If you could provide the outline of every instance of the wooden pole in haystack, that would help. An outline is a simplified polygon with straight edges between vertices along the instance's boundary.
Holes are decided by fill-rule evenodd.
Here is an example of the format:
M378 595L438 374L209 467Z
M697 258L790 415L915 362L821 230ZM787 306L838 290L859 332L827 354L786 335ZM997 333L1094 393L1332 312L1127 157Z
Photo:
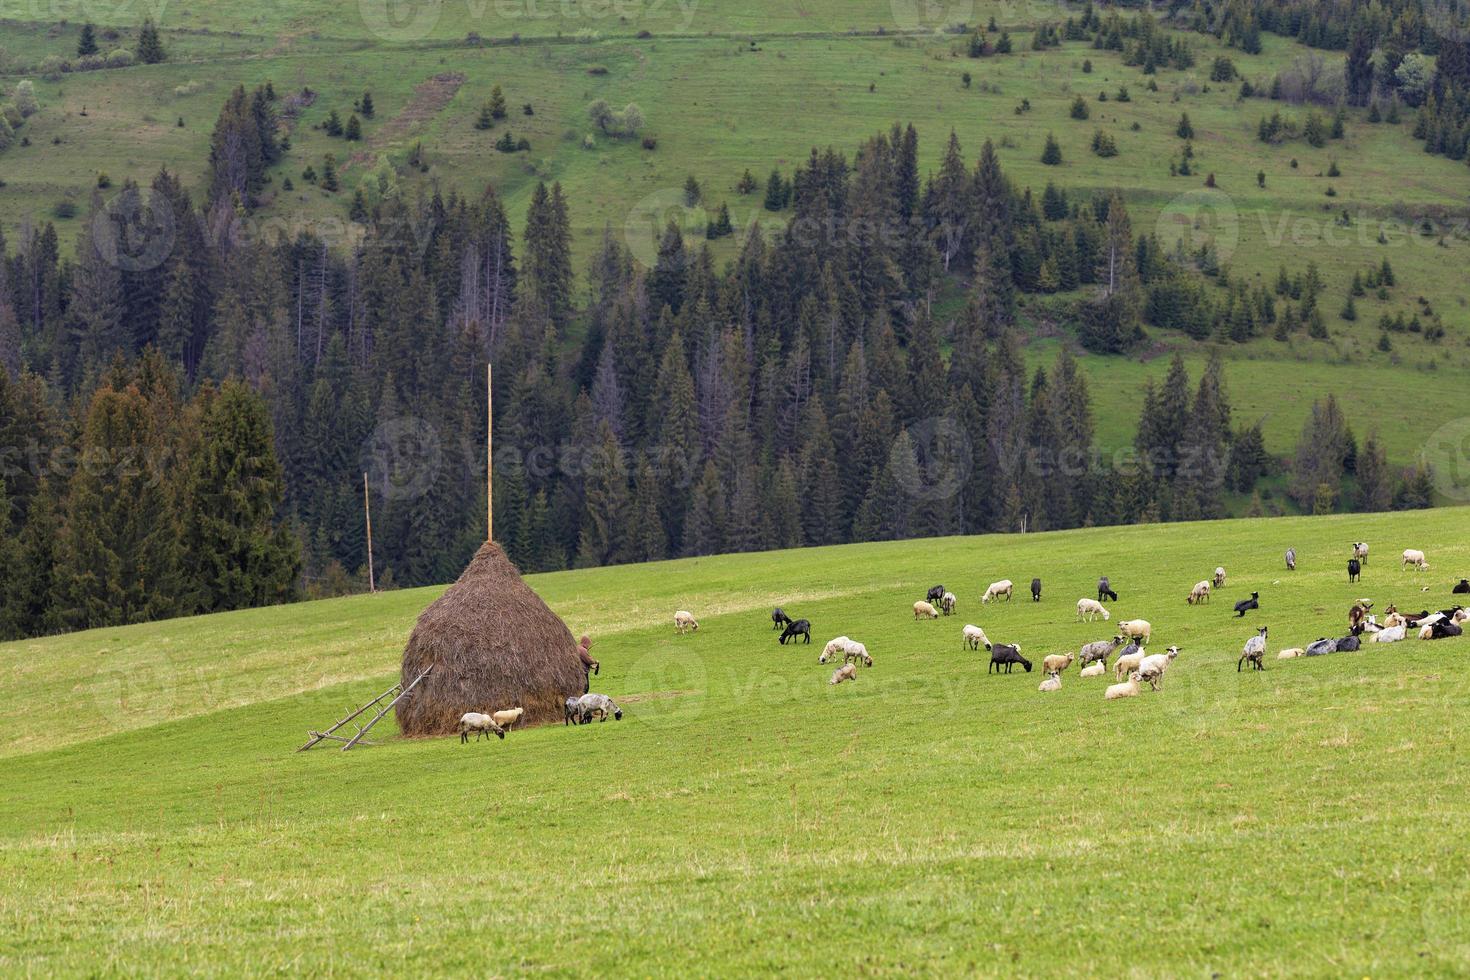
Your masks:
M491 430L495 428L495 387L491 377L491 366L487 363L485 367L485 541L495 541L495 508L492 481L495 475L495 456L490 446Z
M368 474L364 471L364 505L366 525L367 547L367 562L369 577L370 593L375 593L375 583L373 561L372 536Z

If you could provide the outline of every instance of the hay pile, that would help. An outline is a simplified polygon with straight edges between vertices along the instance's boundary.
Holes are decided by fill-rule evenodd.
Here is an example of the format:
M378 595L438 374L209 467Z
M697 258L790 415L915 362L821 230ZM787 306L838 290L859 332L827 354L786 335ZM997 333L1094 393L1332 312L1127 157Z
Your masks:
M445 735L455 733L460 716L469 711L487 712L517 706L525 708L524 724L562 722L564 698L583 693L584 675L575 640L564 623L524 581L499 546L487 540L457 581L421 614L404 650L401 678L406 687L432 663L434 671L395 708L400 731L407 736Z

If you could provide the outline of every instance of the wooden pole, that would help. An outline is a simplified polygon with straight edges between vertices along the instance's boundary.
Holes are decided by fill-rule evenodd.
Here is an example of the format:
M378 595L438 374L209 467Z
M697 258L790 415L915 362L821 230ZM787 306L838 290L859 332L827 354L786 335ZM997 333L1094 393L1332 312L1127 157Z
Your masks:
M365 471L363 475L364 483L364 505L366 524L367 546L367 563L369 575L370 593L375 593L375 584L373 560L372 534L368 475Z
M491 377L491 366L487 363L485 367L485 541L495 541L495 511L494 498L495 456L491 449L491 430L495 428L495 387Z

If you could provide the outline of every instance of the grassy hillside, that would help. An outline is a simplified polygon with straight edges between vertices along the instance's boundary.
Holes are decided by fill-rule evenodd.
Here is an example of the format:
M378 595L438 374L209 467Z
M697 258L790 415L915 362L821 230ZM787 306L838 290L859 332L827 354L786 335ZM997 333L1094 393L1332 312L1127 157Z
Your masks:
M593 632L604 668L594 687L622 701L623 722L519 731L494 744L395 740L358 752L293 753L305 734L389 685L415 614L437 593L432 588L0 645L6 694L0 713L0 868L12 885L0 893L5 973L355 971L677 973L836 972L1458 975L1470 968L1470 929L1463 911L1467 778L1457 750L1470 683L1460 666L1470 640L1406 644L1311 660L1276 662L1275 650L1341 632L1352 598L1439 607L1469 561L1467 508L1414 514L1215 523L866 545L561 573L529 580L576 629ZM959 626L971 621L1036 658L1106 635L1105 624L1076 624L1071 604L1106 572L1121 595L1116 614L1150 618L1156 646L1183 650L1162 691L1107 704L1101 682L1068 673L1058 695L1037 694L1040 673L986 676L984 655L961 650ZM816 654L838 632L866 641L877 663L856 682L832 688ZM766 615L774 601L815 623L812 647L779 648ZM991 579L1045 580L1045 601L981 606L977 597ZM940 580L961 597L957 618L914 623L908 605ZM1266 673L1236 673L1238 649L1259 623L1272 628ZM1212 606L1186 607L1184 593L1219 563L1231 578ZM1346 583L1346 545L1369 539L1374 556L1360 585ZM1406 545L1429 549L1431 572L1400 572L1391 558ZM676 638L668 619L681 606L700 616L700 633ZM1261 613L1235 620L1229 601L1260 590ZM1279 555L1295 546L1300 570L1286 574Z

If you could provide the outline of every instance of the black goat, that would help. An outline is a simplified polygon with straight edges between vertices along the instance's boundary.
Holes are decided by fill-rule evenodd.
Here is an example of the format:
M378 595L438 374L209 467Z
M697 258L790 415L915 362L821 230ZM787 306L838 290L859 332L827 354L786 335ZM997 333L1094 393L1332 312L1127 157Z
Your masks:
M1470 580L1462 578L1458 584L1452 589L1452 594L1470 594Z
M1431 638L1436 639L1452 637L1457 637L1463 635L1463 628L1459 625L1447 620L1438 620L1431 627Z
M771 619L773 623L773 629L781 629L790 624L793 620L780 607L776 607L771 614Z
M1238 601L1234 607L1236 613L1238 617L1244 617L1247 612L1254 609L1259 609L1259 592L1252 592L1250 599Z
M1358 559L1353 558L1348 560L1347 568L1349 577L1349 582L1355 582L1360 579L1361 571L1361 564Z
M941 584L930 588L926 594L926 601L933 603L938 603L942 598L947 589Z
M802 635L806 644L811 643L810 632L811 627L808 620L800 619L791 622L786 626L779 640L783 646L789 638L793 640L797 635Z
M987 673L994 672L1000 672L1000 667L1004 664L1006 674L1011 673L1014 665L1020 664L1028 674L1032 669L1032 663L1020 655L1020 646L1007 644L994 644L991 649L992 657Z
M1360 640L1359 635L1355 634L1336 640L1336 652L1355 652L1360 650Z
M1108 576L1102 576L1098 582L1098 602L1103 602L1109 599L1116 602L1118 598L1117 594L1110 587L1110 582Z
M1031 585L1031 592L1033 601L1041 601L1042 583L1041 578L1033 578Z

